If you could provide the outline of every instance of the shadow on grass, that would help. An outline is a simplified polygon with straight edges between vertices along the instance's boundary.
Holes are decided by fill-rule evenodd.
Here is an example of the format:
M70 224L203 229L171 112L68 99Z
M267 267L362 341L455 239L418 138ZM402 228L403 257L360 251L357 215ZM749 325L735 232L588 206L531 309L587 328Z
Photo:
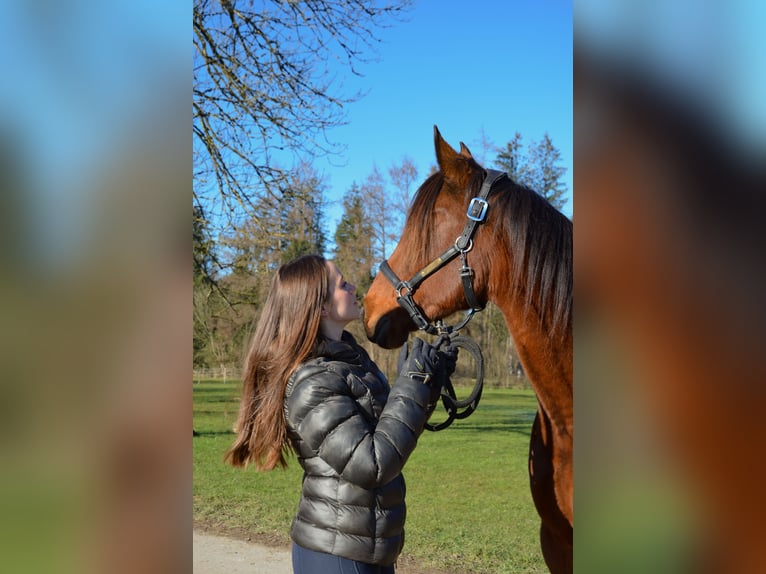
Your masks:
M463 426L461 430L478 433L493 433L500 432L517 434L526 437L530 437L531 433L531 424L528 425L524 424L506 423L508 424L480 424L472 426Z
M230 430L193 430L193 437L220 436L229 435L233 436L235 433Z
M229 383L227 384L222 384L214 386L209 386L197 385L193 386L193 394L230 394L238 391L242 388L239 383Z
M474 414L464 419L456 420L450 428L453 430L475 433L512 433L521 435L526 437L530 436L535 413L521 412L511 416L501 416L495 415L488 420L486 417L477 417L473 420ZM436 412L431 423L440 423L444 418L443 413Z

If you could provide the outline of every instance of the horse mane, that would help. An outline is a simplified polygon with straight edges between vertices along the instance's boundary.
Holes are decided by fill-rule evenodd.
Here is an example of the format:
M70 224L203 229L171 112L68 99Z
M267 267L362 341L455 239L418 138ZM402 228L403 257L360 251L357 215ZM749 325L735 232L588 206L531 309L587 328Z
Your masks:
M510 282L515 294L523 295L526 313L534 306L551 333L565 334L571 328L572 314L572 222L536 192L505 177L496 183L490 195L492 202L489 221L499 229L501 237L507 237L507 249L513 260ZM411 227L412 253L430 253L431 234L422 231L429 229L435 201L444 183L443 173L437 171L421 185L413 199L406 222L406 229ZM471 198L477 194L483 180L483 172L478 172L470 186L471 192L465 199L466 209Z
M491 195L495 197L494 209L501 216L493 221L507 240L507 245L513 260L510 281L515 293L519 294L524 288L525 313L532 307L537 308L542 320L552 333L566 334L571 328L572 316L572 281L573 259L572 245L573 226L572 221L558 211L544 198L533 190L517 183L508 177L498 182Z

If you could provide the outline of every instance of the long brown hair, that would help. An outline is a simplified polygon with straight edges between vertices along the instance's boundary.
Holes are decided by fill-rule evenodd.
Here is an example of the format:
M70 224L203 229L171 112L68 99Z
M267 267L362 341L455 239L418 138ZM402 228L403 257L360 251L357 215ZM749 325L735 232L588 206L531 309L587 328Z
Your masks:
M329 276L325 259L318 255L305 255L281 266L274 276L262 311L257 323L245 363L242 396L236 428L237 438L224 457L234 466L241 467L253 463L258 470L271 470L277 466L286 467L286 456L290 451L283 405L288 378L298 366L315 352L319 336L321 307L329 295Z

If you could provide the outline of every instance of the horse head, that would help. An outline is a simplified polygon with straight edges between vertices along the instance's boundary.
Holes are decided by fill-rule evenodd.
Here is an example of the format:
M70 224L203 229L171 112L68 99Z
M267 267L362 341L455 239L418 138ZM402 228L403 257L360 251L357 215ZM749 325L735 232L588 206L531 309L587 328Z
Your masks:
M467 207L481 185L485 174L484 169L475 161L468 148L461 141L459 153L446 143L436 127L434 127L435 150L439 171L429 177L416 192L399 242L388 260L389 266L398 277L408 279L456 242L465 225ZM368 338L373 342L385 348L393 348L403 345L410 332L418 328L397 302L398 293L386 278L378 274L372 283L364 300L364 324ZM414 295L414 301L431 321L442 319L459 310L469 308L462 288L459 272L461 261L454 259L421 284ZM486 263L489 259L489 246L478 238L483 230L479 229L470 247L471 265L475 271L474 286L476 295L480 302L486 303Z

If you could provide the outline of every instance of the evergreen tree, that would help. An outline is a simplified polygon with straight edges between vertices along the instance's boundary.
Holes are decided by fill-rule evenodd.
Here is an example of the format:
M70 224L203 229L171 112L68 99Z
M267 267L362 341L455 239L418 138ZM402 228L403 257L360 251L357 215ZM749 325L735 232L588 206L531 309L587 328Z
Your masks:
M505 148L500 151L496 158L495 165L500 169L506 172L511 179L517 183L524 185L527 169L527 158L523 155L522 148L522 137L520 133L516 132L512 140L507 143Z
M334 238L335 244L334 259L339 268L350 281L357 286L357 290L361 294L366 292L372 281L374 260L372 244L372 230L366 213L361 190L355 182L344 196L343 203L344 211L335 233Z
M280 204L281 240L281 259L283 263L291 260L301 255L312 253L323 253L325 248L325 234L323 229L324 209L325 202L324 197L326 186L321 177L313 167L306 163L301 163L292 173L287 187L283 192Z
M560 152L553 144L548 134L545 133L543 138L538 144L530 144L529 151L529 163L531 168L530 187L546 199L556 208L560 210L566 202L564 195L567 190L566 184L561 179L567 169L556 164L560 161Z
M517 183L527 187L537 192L556 208L560 210L566 202L565 195L567 191L566 184L561 180L567 169L558 165L561 156L560 151L555 147L547 132L540 142L530 142L526 156L522 151L522 135L517 131L513 138L498 155L495 161L495 166L504 171Z

